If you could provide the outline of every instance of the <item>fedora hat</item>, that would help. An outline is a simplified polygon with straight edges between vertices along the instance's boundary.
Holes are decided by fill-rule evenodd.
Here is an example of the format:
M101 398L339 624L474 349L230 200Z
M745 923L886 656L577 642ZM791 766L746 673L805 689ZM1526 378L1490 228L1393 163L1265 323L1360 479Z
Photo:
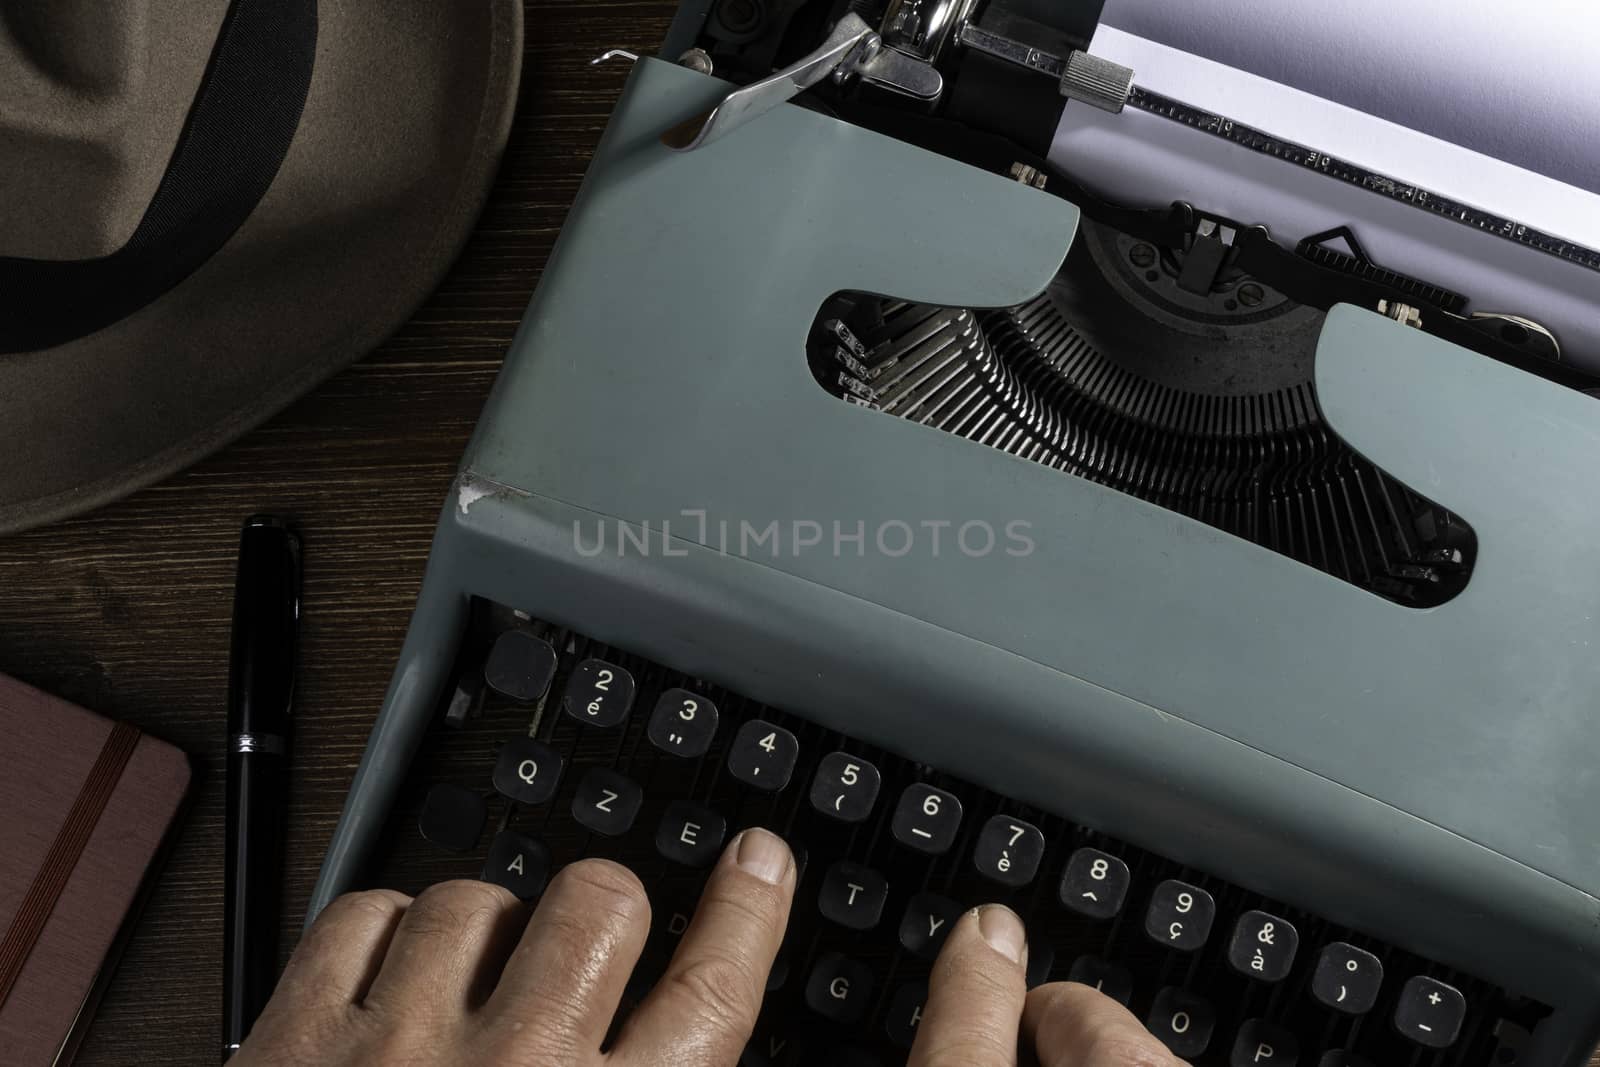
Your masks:
M426 298L458 254L485 200L510 128L522 56L522 0L0 0L0 534L83 512L172 473L259 423L388 336Z

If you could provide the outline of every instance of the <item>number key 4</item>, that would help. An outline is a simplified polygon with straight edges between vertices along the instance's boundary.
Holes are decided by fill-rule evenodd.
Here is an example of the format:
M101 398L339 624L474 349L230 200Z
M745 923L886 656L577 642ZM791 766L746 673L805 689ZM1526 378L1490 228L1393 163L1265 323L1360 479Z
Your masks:
M797 759L798 747L795 736L784 728L756 719L741 725L729 750L727 764L730 775L751 787L776 793L787 786Z

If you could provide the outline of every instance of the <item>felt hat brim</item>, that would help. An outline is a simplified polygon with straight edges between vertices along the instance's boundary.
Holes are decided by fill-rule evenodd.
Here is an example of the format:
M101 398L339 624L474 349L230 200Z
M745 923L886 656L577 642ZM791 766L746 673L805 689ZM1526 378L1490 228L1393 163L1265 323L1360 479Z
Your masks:
M241 228L191 275L147 306L87 336L42 350L0 354L0 533L13 532L86 511L168 476L262 422L333 373L370 351L405 321L436 287L468 238L498 168L515 108L523 44L522 0L352 0L319 4L315 62L301 120L279 171Z

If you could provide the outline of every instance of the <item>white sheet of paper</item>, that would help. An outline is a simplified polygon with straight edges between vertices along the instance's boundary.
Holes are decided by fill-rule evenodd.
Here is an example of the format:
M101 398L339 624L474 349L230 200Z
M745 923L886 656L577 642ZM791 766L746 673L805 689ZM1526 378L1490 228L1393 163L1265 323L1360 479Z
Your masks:
M1105 0L1103 24L1279 82L1600 194L1600 8L1592 0L1237 0Z
M1600 274L1467 226L1247 149L1193 128L1133 109L1114 116L1083 105L1068 105L1051 151L1052 162L1091 188L1126 205L1160 207L1181 200L1246 225L1265 224L1287 248L1314 233L1349 224L1376 263L1462 293L1472 301L1472 310L1526 315L1554 330L1570 360L1600 370ZM1600 196L1306 92L1103 25L1094 40L1093 53L1135 69L1137 85L1377 172L1584 245L1600 250Z

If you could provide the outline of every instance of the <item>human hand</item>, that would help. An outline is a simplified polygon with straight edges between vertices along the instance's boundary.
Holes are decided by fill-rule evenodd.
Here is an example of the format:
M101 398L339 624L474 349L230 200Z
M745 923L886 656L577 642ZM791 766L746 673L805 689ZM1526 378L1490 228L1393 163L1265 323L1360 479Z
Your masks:
M503 888L478 882L445 882L412 899L386 890L352 894L330 904L296 949L274 996L232 1064L238 1067L391 1065L501 1067L624 1067L663 1064L734 1067L756 1023L768 971L781 943L794 890L795 864L781 838L753 829L735 838L717 864L667 971L601 1052L649 929L649 905L641 884L626 868L596 859L570 865L554 879L532 915ZM1005 908L989 907L968 913L956 924L935 967L911 1067L1014 1067L1020 1034L1041 1067L1170 1067L1179 1063L1121 1007L1084 986L1056 985L1025 991L1025 942L1020 921Z

